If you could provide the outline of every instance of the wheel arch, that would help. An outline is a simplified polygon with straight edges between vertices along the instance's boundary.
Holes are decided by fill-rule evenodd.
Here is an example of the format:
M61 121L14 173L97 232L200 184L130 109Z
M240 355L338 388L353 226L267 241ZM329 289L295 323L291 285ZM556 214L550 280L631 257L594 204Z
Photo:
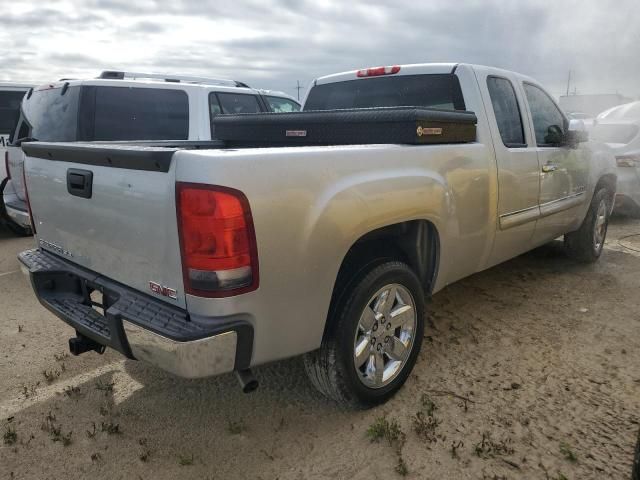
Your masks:
M440 259L440 236L437 228L433 222L425 219L403 221L369 231L357 239L349 248L342 260L333 287L330 306L325 324L323 339L331 330L331 320L336 307L353 280L358 277L359 272L375 263L387 260L397 260L408 264L417 276L423 286L426 295L430 295L433 291L439 269Z

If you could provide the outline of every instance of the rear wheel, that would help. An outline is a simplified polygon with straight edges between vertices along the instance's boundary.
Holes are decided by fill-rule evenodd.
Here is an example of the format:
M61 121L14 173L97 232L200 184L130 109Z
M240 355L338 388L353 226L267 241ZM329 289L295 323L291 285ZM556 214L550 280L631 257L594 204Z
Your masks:
M590 263L597 261L602 252L606 238L611 207L611 196L606 188L597 191L593 198L586 216L580 228L576 231L565 235L564 240L567 253L573 258L581 262Z
M424 328L424 293L418 278L406 264L395 261L386 261L366 268L347 284L342 297L338 299L330 320L329 331L320 349L305 356L305 367L311 381L320 392L337 401L351 406L366 407L381 403L390 398L406 381L415 363L421 346Z

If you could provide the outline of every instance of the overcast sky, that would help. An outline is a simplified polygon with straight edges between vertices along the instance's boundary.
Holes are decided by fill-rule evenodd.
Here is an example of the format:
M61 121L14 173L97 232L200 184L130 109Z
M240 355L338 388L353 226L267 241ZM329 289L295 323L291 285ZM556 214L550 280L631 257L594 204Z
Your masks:
M0 36L3 58L0 80L48 81L64 77L94 77L103 69L183 73L238 79L256 87L278 89L295 95L297 79L305 86L316 76L368 66L430 62L469 62L503 67L535 77L557 95L565 91L568 71L573 70L572 87L580 93L608 93L617 91L635 97L640 95L640 0L503 0L499 1L445 0L348 1L344 0L84 0L0 0L1 21Z

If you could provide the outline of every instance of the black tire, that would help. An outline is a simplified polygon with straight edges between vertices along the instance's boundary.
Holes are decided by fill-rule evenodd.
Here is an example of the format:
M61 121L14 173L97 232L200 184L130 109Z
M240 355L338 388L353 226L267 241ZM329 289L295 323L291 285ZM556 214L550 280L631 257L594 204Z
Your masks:
M322 343L321 348L304 356L305 369L313 385L326 396L348 407L367 408L385 402L399 390L406 380L414 366L421 347L424 331L425 304L423 287L414 272L405 263L391 260L382 260L378 263L371 263L357 273L345 284L341 296L337 298L328 322L328 331ZM391 382L378 388L370 388L361 381L354 361L355 337L362 314L376 292L391 284L398 284L410 293L415 307L415 327L411 344L404 363Z
M596 192L592 200L585 218L580 228L574 232L569 233L564 235L564 242L567 253L571 258L584 263L592 263L598 260L602 252L606 236L611 209L612 196L607 189L603 188ZM605 218L604 223L604 233L598 238L596 231L596 223L598 220L598 213L604 207Z

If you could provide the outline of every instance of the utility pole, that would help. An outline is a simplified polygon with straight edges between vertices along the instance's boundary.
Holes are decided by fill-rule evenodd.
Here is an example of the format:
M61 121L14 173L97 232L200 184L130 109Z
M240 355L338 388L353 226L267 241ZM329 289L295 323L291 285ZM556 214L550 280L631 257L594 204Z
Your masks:
M572 73L571 70L569 70L568 77L566 93L567 97L568 96L570 91L571 73Z
M297 86L295 87L297 91L297 100L300 101L300 90L304 88L305 87L301 86L299 80L297 80Z

